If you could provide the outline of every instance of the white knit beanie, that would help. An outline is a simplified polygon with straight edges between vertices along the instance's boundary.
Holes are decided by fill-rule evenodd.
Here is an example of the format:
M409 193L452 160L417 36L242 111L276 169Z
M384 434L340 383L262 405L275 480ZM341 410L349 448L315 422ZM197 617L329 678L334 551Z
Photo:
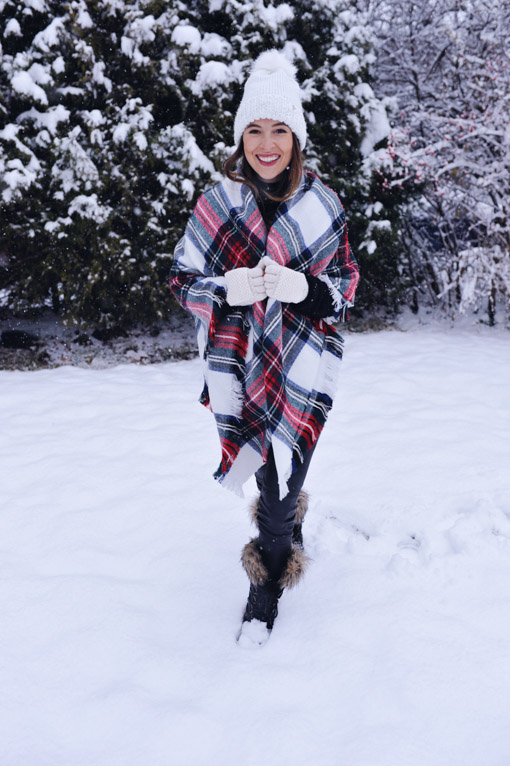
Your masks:
M274 49L262 53L256 60L246 82L243 97L234 121L234 134L235 144L238 144L246 127L252 122L258 119L270 119L283 122L290 128L297 137L302 150L306 143L307 131L301 101L301 89L295 78L296 68L278 50Z

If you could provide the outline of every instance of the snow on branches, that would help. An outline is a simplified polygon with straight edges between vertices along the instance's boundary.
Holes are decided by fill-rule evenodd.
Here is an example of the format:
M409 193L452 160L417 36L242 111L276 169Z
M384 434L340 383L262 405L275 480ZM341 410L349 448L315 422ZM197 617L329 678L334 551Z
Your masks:
M473 0L461 4L452 0L391 0L379 0L372 4L372 22L378 31L377 92L396 98L399 107L394 114L392 140L395 155L406 169L405 182L421 187L421 200L410 205L405 230L410 262L412 288L417 303L430 296L450 313L485 310L491 323L495 321L497 307L509 309L510 303L510 47L507 37L510 26L510 0Z

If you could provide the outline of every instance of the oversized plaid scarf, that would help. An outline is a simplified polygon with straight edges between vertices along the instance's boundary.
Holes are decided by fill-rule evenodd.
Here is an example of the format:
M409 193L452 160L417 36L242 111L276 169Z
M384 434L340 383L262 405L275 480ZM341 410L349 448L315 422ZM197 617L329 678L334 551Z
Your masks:
M300 185L291 198L279 206L275 221L268 232L249 186L226 179L201 196L176 249L170 284L179 303L195 316L199 350L204 363L205 382L201 401L214 412L222 449L222 460L214 477L242 496L242 485L265 461L272 446L279 479L280 497L287 495L287 481L304 452L317 441L332 404L344 342L332 325L352 303L359 274L347 240L344 212L338 197L311 173L305 173ZM232 308L226 302L226 271L245 266L254 268L265 254L284 266L318 277L328 285L334 304L334 315L325 320L312 320L300 314L293 307L270 298L248 307Z

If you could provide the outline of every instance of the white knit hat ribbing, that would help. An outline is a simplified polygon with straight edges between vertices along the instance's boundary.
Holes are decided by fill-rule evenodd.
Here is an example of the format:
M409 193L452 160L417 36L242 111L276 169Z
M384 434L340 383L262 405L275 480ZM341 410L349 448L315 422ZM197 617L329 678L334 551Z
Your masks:
M234 121L234 134L235 144L238 144L247 125L258 119L271 119L283 122L290 128L297 137L302 150L306 143L307 131L301 101L301 89L295 78L296 68L278 51L274 49L263 53L255 61L251 73L246 82L243 97Z

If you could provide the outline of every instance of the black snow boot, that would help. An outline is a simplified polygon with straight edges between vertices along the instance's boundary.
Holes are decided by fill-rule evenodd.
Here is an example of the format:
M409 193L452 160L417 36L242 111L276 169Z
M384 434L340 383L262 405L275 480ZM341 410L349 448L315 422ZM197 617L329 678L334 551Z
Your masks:
M302 579L309 560L298 546L293 545L284 569L278 580L271 579L262 558L261 550L257 538L253 538L243 549L241 560L250 581L250 589L240 632L237 640L243 646L252 648L262 646L268 639L278 613L278 603L284 589L293 587Z
M278 601L282 594L283 590L278 583L272 580L268 580L264 585L257 585L250 583L249 594L243 618L243 622L250 622L254 619L266 624L267 631L271 631L278 612Z

